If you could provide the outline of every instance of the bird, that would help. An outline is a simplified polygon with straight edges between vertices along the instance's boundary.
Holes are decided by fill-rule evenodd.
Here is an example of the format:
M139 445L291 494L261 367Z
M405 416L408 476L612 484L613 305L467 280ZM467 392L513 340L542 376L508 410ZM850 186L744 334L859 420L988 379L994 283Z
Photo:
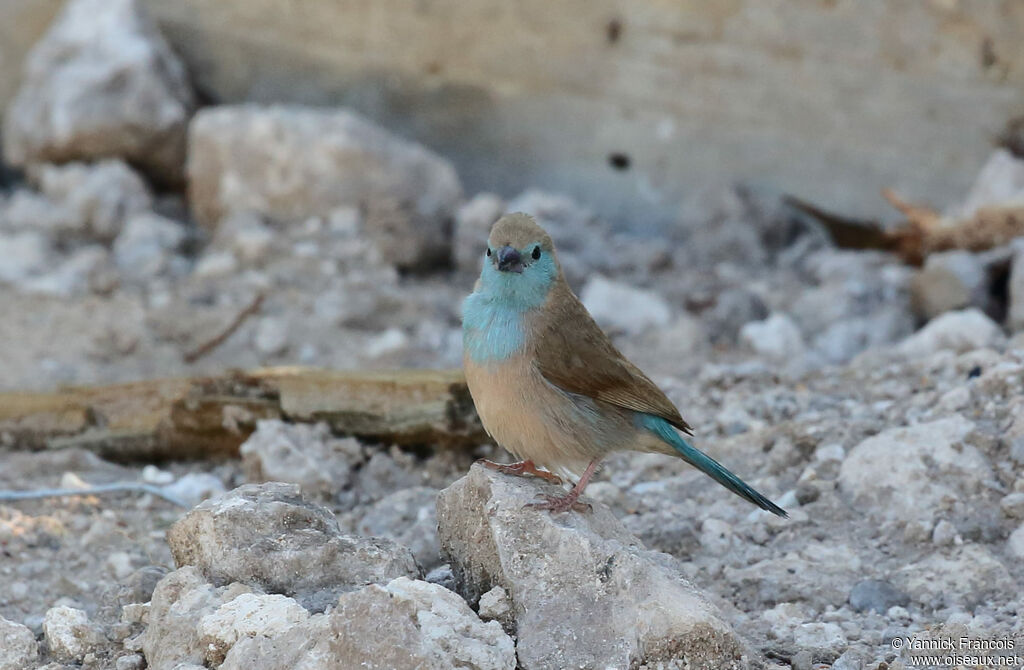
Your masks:
M732 492L772 514L787 518L786 512L718 462L689 443L694 432L662 390L620 353L570 288L561 269L553 240L531 216L519 212L504 214L491 229L483 255L482 269L473 291L463 302L463 365L467 385L483 427L496 443L520 460L506 465L483 459L481 464L507 474L536 476L561 485L560 473L580 476L574 486L562 496L547 495L528 506L559 512L589 510L580 497L605 455L626 449L679 457Z

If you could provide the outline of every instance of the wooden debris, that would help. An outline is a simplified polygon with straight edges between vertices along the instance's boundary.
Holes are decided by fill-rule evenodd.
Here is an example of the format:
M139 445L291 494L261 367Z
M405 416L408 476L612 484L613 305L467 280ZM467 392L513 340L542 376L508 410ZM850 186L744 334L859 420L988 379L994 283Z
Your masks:
M979 208L970 218L960 220L949 218L928 207L907 202L890 189L884 189L882 193L888 202L906 217L906 223L894 228L886 228L876 222L848 219L824 210L793 197L787 197L787 203L812 216L826 228L838 247L863 250L870 249L896 252L906 263L920 265L930 253L959 249L976 252L986 251L1006 244L1016 237L1024 236L1024 205L1007 204Z
M895 240L897 252L908 262L919 264L931 253L957 249L976 252L985 251L1008 243L1013 239L1024 234L1024 205L996 205L979 208L970 218L958 220L945 217L931 208L906 202L890 189L883 189L883 197L906 217L906 225L890 233L890 237Z
M272 368L215 377L156 380L101 387L70 388L52 393L0 393L0 445L36 449L78 447L93 451L108 459L126 461L235 455L259 419L276 418L297 421L326 421L336 433L385 443L407 445L474 446L488 440L478 420L461 371L415 370L384 372L334 372L301 368Z

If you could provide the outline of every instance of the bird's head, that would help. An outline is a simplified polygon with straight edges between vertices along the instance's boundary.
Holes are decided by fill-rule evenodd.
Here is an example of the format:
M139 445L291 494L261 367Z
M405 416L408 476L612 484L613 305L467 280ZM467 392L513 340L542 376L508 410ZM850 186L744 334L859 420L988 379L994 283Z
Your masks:
M494 225L489 236L480 281L481 288L495 296L526 307L539 305L560 276L561 272L551 237L528 215L521 213L504 214Z

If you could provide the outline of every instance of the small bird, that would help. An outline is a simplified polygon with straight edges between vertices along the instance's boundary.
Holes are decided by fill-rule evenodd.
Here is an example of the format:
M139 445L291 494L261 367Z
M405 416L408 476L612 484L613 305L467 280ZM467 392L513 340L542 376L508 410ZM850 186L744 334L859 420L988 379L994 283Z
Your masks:
M690 427L662 391L619 352L595 322L565 281L551 238L529 215L511 212L497 221L490 232L480 277L463 306L464 369L469 389L485 430L501 445L521 460L508 466L484 460L484 465L509 474L538 476L560 485L561 479L555 472L581 474L572 489L564 496L549 496L532 506L559 512L589 508L578 500L605 454L621 449L678 456L739 496L772 513L786 518L786 512L709 456L689 444L680 434L693 435Z

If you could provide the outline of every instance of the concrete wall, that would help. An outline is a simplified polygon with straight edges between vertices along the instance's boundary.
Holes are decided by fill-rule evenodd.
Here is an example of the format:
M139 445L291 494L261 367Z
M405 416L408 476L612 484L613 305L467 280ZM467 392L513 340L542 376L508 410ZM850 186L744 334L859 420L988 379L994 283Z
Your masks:
M469 193L486 189L509 195L532 185L570 193L615 220L637 226L671 220L680 201L707 187L742 178L781 189L843 213L858 216L889 215L878 190L890 185L908 197L943 205L953 202L969 183L1008 119L1024 114L1024 2L1016 0L463 0L144 0L191 68L199 89L213 101L280 100L349 105L454 159ZM56 5L52 0L0 0L0 12L35 5L30 30L0 28L6 68L39 24L38 16ZM5 42L8 33L19 36L16 45ZM10 93L9 82L3 81L0 96Z

